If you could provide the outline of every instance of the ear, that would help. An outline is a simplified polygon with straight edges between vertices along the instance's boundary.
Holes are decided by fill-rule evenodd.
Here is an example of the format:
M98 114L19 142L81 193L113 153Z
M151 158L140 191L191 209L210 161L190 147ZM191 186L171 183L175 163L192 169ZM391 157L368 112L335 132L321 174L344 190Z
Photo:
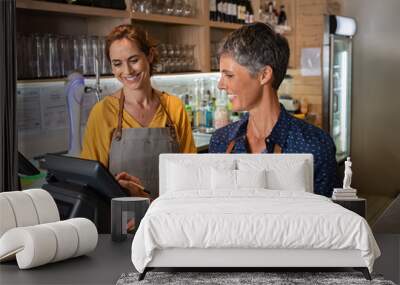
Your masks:
M272 83L273 77L273 71L271 67L272 66L266 65L263 70L260 72L259 76L259 80L261 85L265 85L269 83Z

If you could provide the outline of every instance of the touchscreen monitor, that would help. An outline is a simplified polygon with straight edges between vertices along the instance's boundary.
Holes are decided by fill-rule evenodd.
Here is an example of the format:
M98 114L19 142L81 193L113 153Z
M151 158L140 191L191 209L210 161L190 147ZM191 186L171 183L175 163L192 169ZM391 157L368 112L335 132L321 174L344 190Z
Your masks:
M99 162L94 160L90 160L60 155L50 154L46 154L44 166L47 168L49 174L58 182L63 182L88 187L109 198L129 196L127 194L107 169Z

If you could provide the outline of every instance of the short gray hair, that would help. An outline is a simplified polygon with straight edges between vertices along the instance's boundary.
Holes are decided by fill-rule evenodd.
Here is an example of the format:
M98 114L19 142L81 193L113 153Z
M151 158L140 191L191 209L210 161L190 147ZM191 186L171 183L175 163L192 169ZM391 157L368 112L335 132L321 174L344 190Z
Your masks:
M273 77L272 86L276 91L283 80L287 70L290 52L288 42L284 37L277 33L267 24L257 22L252 24L245 25L229 34L224 40L218 52L219 56L226 54L232 56L237 63L247 68L252 76L254 76L260 72L267 65L271 67L273 71Z

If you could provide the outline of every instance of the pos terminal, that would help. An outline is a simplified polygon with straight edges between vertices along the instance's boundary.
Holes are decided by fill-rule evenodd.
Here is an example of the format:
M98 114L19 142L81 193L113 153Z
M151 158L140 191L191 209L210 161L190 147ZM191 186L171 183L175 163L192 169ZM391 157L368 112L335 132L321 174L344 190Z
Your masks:
M127 194L106 168L101 163L97 161L59 155L47 154L45 157L44 167L48 170L47 180L47 184L43 185L43 189L47 190L53 197L56 202L62 220L77 217L84 217L90 219L96 226L99 233L110 233L110 202L112 198L119 197L125 197Z

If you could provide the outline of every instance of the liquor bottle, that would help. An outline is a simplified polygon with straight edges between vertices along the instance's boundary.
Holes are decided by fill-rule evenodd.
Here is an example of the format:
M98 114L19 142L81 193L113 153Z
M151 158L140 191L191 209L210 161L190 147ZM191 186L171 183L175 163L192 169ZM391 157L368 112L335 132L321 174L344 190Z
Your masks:
M223 22L229 22L229 2L230 1L226 0L221 1L223 2L222 8L223 10Z
M215 21L217 20L217 1L215 0L209 0L210 19L210 20Z
M245 7L244 12L245 22L246 24L249 23L249 4L248 6L249 2L248 4L249 1L248 0L244 0Z
M225 21L226 22L232 22L232 15L231 11L232 5L232 0L227 0L226 13L227 17Z
M238 23L243 24L245 23L246 5L245 2L247 1L243 0L239 0L237 11L238 11Z
M285 25L286 27L287 23L287 18L285 10L285 6L283 5L281 5L280 8L280 12L278 18L278 25Z
M191 104L190 106L189 94L186 94L184 98L185 98L184 101L185 105L185 109L187 113L190 124L193 129L193 114Z
M252 6L250 0L246 0L246 12L245 23L253 23L254 21L254 14Z
M236 0L232 0L232 11L231 9L232 17L232 22L234 23L238 23L237 7L238 5L237 6L237 2Z
M231 22L232 18L231 9L232 4L232 0L226 0L225 13L226 17L225 18L225 22Z
M237 19L237 23L241 23L241 0L238 0L237 2L236 11Z
M213 124L215 129L221 128L229 124L229 120L228 111L226 107L226 105L221 104L217 104L217 105L214 116L214 124Z
M273 2L269 2L268 5L267 15L266 20L267 24L270 24L271 26L275 26L277 21L276 19L277 19L275 10Z
M213 122L214 112L215 108L213 106L214 102L213 99L216 99L211 97L211 93L208 89L207 94L208 100L206 101L205 116L205 122L206 132L211 131L213 127Z
M224 19L224 0L217 0L217 20L219 21L223 21Z
M273 3L273 12L275 16L276 20L277 19L279 15L278 11L276 7L276 1L275 0L271 3Z

